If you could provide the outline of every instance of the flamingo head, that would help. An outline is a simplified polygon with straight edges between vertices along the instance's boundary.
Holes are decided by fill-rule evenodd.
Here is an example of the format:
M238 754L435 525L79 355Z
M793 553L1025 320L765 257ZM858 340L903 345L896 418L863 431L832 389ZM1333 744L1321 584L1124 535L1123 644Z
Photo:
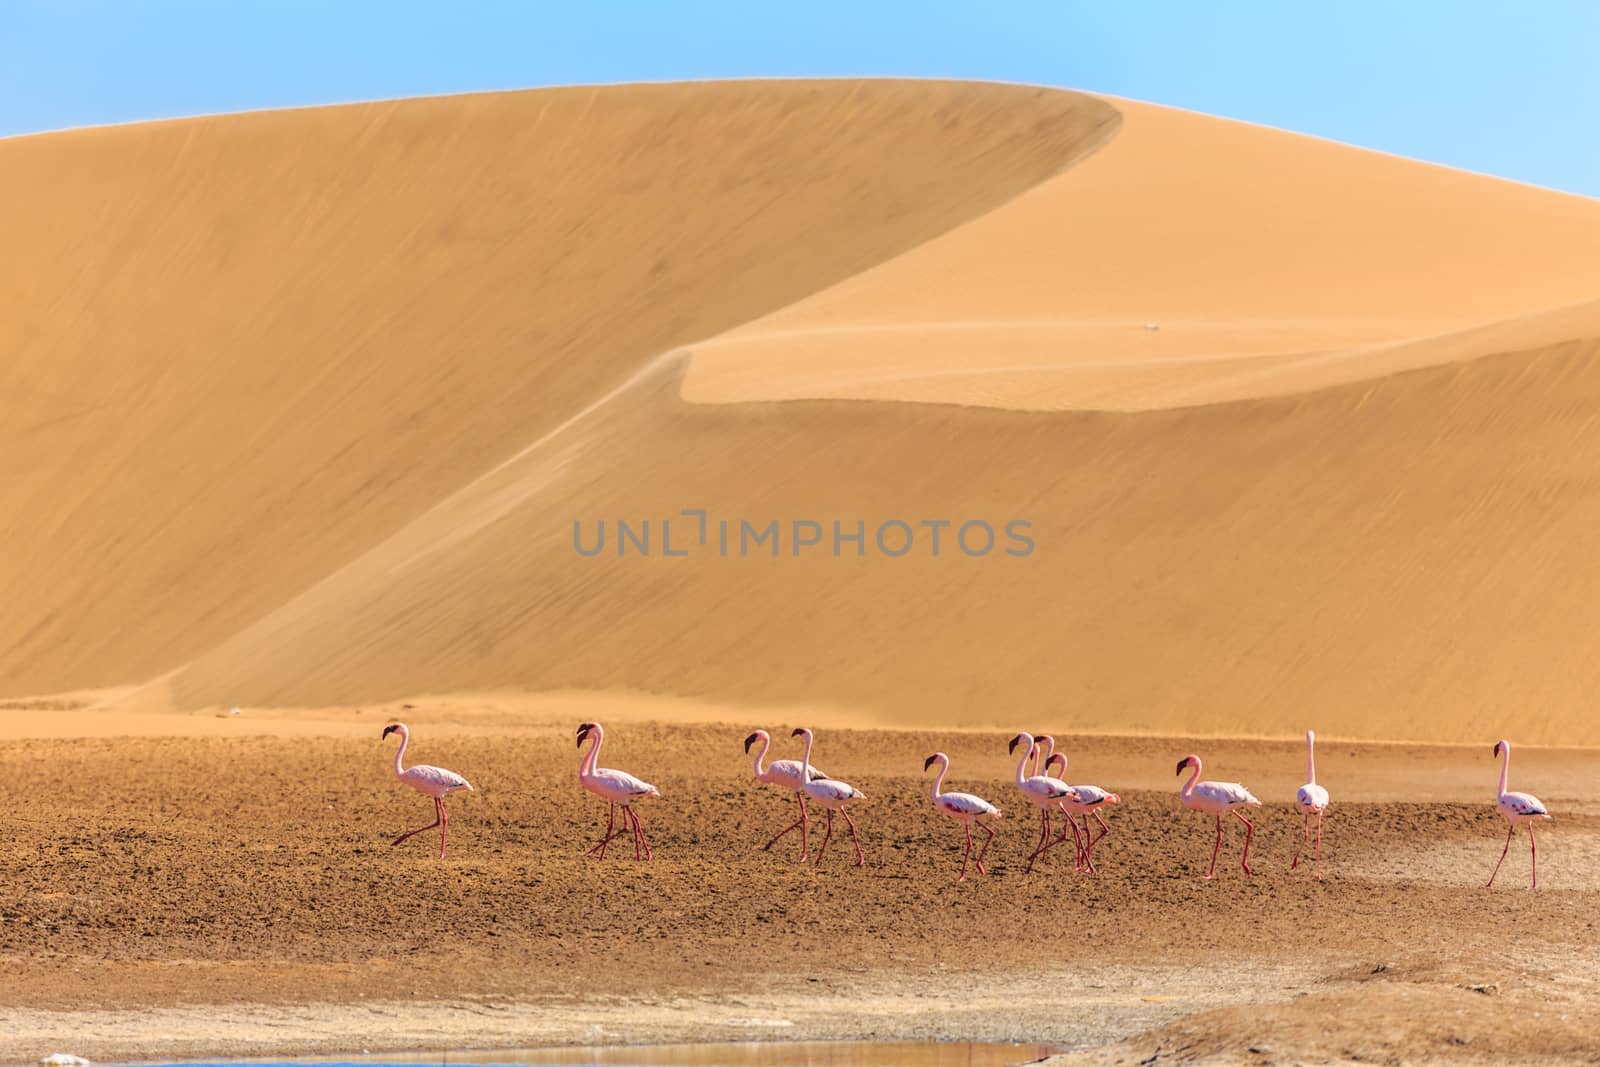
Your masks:
M1501 740L1496 743L1493 749L1493 756L1498 757L1500 756L1503 750L1508 750L1509 746L1508 742Z
M744 749L747 754L754 743L766 736L766 731L758 730L751 733L744 741Z
M1024 733L1020 733L1012 738L1008 746L1008 752L1013 753L1019 744L1028 744L1030 752L1034 741L1030 735Z
M576 747L581 747L592 731L598 729L598 724L594 723L582 723L577 727L576 736Z
M1197 756L1189 755L1178 762L1175 774L1181 774L1188 768L1198 763Z
M924 769L925 771L933 766L934 763L943 760L948 764L948 758L941 752L937 752L927 757L924 762Z
M791 735L793 737L811 737L811 731L806 728L796 728Z
M1046 762L1045 768L1047 775L1051 768L1059 766L1062 772L1064 772L1067 764L1067 758L1064 754L1056 753L1051 756Z
M407 735L407 729L405 725L401 723L396 723L388 726L383 730L380 740L384 740L392 733L400 733L403 737Z

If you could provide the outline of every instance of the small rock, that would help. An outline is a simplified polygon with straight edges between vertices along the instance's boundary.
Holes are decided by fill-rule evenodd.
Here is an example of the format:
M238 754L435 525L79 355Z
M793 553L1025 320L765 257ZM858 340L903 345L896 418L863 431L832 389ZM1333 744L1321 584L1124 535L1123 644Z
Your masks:
M67 1053L58 1052L45 1057L39 1061L42 1067L90 1067L91 1060Z

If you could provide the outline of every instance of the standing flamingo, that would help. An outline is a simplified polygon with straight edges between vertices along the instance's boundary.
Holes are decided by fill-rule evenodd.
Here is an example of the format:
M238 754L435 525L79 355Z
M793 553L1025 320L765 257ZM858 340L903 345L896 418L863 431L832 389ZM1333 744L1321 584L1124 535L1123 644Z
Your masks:
M403 833L393 841L391 845L397 845L417 834L437 827L441 829L440 858L445 856L448 816L442 799L451 792L462 790L473 790L471 784L459 774L436 766L420 765L404 768L402 762L408 745L409 731L404 723L396 723L385 727L380 739L386 739L390 733L398 733L401 739L394 760L394 773L398 780L416 790L434 798L436 818L433 824Z
M775 760L763 767L763 762L771 747L771 738L767 731L758 729L745 738L744 747L747 755L755 742L760 741L761 747L755 756L754 775L757 780L794 792L800 808L799 818L784 828L763 846L763 850L770 850L776 842L793 829L800 828L802 832L801 862L808 860L808 816L804 791L800 790L800 761L785 759ZM812 780L825 779L829 776L812 766L808 773Z
M1022 745L1023 753L1016 770L1015 785L1029 802L1039 808L1041 816L1041 836L1038 844L1029 857L1025 873L1029 873L1036 859L1050 847L1050 811L1059 800L1071 796L1073 788L1063 781L1038 774L1028 775L1026 770L1029 759L1037 749L1033 736L1026 732L1016 734L1010 742L1008 750L1013 753ZM1073 831L1076 837L1077 829L1074 824Z
M615 836L616 808L622 806L625 833L631 827L634 840L636 859L653 860L653 855L637 815L632 808L633 802L644 797L660 797L659 792L655 786L625 772L596 766L605 733L599 723L581 723L577 729L577 747L581 748L587 739L593 737L593 746L580 762L579 781L584 789L608 801L610 806L607 831L601 841L583 854L604 860L607 844Z
M1072 798L1063 798L1058 804L1071 826L1073 815L1079 816L1083 823L1078 870L1093 874L1098 872L1092 862L1092 848L1111 832L1109 826L1098 813L1100 808L1121 802L1120 795L1093 785L1076 784L1072 786L1073 794ZM1046 762L1046 769L1055 761L1059 761L1064 775L1067 758L1064 754L1053 754ZM1100 833L1092 836L1088 820L1091 814L1100 827ZM1064 827L1058 841L1065 842L1066 832Z
M1537 852L1533 824L1535 820L1551 818L1544 804L1531 794L1507 791L1510 751L1509 741L1499 740L1493 750L1494 755L1502 757L1502 766L1497 795L1497 803L1500 811L1508 821L1508 833L1505 846L1486 887L1490 889L1506 856L1517 825L1523 823L1528 825L1532 865L1532 889L1537 890Z
M1297 789L1296 803L1303 816L1302 836L1291 864L1291 870L1296 869L1301 855L1309 836L1309 819L1314 814L1317 819L1317 831L1315 869L1316 878L1321 881L1320 859L1322 839L1322 824L1323 814L1330 801L1328 791L1316 783L1314 756L1314 731L1308 730L1306 736L1308 753L1307 782Z
M957 881L965 881L968 861L973 847L972 826L975 821L988 835L977 857L976 868L981 875L989 874L982 861L986 851L995 836L995 831L984 820L1003 818L1002 812L992 804L973 794L941 791L949 765L947 754L937 752L926 758L924 765L925 771L935 763L939 763L939 770L934 780L931 793L934 805L943 813L965 824L966 843L962 866Z
M847 783L831 778L812 779L810 759L814 738L811 730L799 727L791 736L804 737L804 753L801 763L803 770L800 787L807 796L827 810L827 826L823 842L814 861L819 866L830 838L834 811L839 811L844 817L850 829L857 856L855 866L863 866L865 861L855 824L847 808L849 804L865 799L865 795Z
M1247 836L1240 864L1247 875L1254 874L1248 864L1248 853L1255 825L1236 809L1246 806L1260 806L1261 802L1241 784L1206 781L1198 781L1201 770L1201 762L1198 756L1190 754L1178 763L1176 773L1181 774L1185 768L1192 767L1192 773L1181 789L1182 804L1192 809L1214 814L1216 818L1216 842L1206 880L1214 878L1216 862L1222 838L1222 817L1226 814L1232 815L1247 827Z

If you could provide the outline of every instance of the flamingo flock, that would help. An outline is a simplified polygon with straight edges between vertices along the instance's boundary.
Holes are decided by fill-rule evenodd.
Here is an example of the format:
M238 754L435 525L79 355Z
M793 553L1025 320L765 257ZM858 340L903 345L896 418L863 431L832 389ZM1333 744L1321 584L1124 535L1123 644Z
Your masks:
M1018 758L1013 782L1018 791L1039 813L1041 831L1026 860L1025 875L1054 847L1066 843L1070 830L1075 850L1075 873L1097 874L1092 850L1112 832L1101 813L1122 801L1120 795L1095 785L1071 785L1050 772L1066 773L1067 759L1050 735L1020 732L1010 738L1007 751ZM810 728L796 728L790 736L801 740L802 757L767 760L774 742L768 730L756 729L743 740L746 756L757 743L752 770L756 780L794 795L799 816L761 846L768 851L790 832L800 830L799 862L820 865L831 838L835 813L842 815L850 831L857 868L867 863L851 807L867 799L859 789L820 770L810 763L816 737ZM609 804L604 836L582 855L603 861L609 843L620 834L632 835L636 860L650 862L654 856L634 804L661 795L657 787L628 772L597 766L605 734L598 722L584 722L575 730L578 749L590 744L578 763L579 786ZM1203 880L1214 880L1228 818L1235 820L1246 830L1239 863L1246 876L1255 875L1248 859L1256 825L1243 811L1263 804L1243 783L1202 780L1202 761L1192 753L1177 761L1176 775L1189 774L1178 791L1181 805L1214 818L1215 835L1211 860ZM923 773L937 767L929 795L935 809L964 828L964 849L956 881L965 882L970 867L988 876L985 857L997 834L992 824L1004 817L1001 808L976 794L943 790L951 760L944 752L934 752L923 761ZM393 846L436 827L440 829L440 858L445 857L448 820L444 797L474 788L461 774L432 765L403 766L410 735L407 725L396 722L383 729L383 740L393 733L401 739L392 764L397 781L434 799L435 822L400 834ZM1496 803L1508 826L1504 847L1485 888L1492 888L1519 825L1528 829L1533 890L1537 888L1537 847L1533 823L1551 817L1545 805L1530 793L1508 791L1510 743L1502 738L1492 752L1502 761ZM1311 839L1311 819L1315 816L1314 877L1322 881L1323 818L1330 804L1330 792L1316 780L1314 731L1307 730L1306 782L1296 790L1293 803L1302 816L1302 829L1289 870L1296 870ZM814 858L809 854L810 804L826 811L825 834ZM974 858L974 825L986 835ZM1052 813L1060 813L1063 823L1058 832L1052 826ZM616 827L620 807L623 827Z

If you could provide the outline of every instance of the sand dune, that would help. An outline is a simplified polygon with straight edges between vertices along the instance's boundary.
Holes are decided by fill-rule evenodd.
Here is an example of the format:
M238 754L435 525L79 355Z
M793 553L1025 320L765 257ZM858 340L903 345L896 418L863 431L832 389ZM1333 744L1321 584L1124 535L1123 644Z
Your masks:
M900 727L1014 725L1021 714L1084 730L1282 735L1315 721L1327 736L1595 744L1587 695L1600 679L1586 642L1598 622L1589 556L1596 525L1600 330L1600 204L1187 113L1103 101L1012 87L844 82L560 91L253 116L36 138L0 145L46 202L16 216L41 265L18 290L8 458L3 689L32 694L160 678L176 706L319 706L472 691L658 694L682 708L803 708ZM617 519L652 530L651 552L617 553ZM598 556L578 552L573 530L592 542L604 520L612 537ZM740 551L741 522L780 538Z
M861 275L697 346L684 395L706 403L824 397L912 400L1039 410L1076 409L1140 410L1289 393L1451 359L1448 353L1388 361L1389 346L1600 296L1600 203L1242 123L1117 99L1124 122L1106 149L1005 207ZM1532 347L1507 337L1501 351Z
M0 294L0 398L0 693L33 693L130 683L174 669L285 602L610 389L646 359L793 301L976 215L1061 169L1108 134L1116 111L1087 97L1017 87L885 82L760 83L539 91L244 115L54 134L0 142L0 226L8 243Z

